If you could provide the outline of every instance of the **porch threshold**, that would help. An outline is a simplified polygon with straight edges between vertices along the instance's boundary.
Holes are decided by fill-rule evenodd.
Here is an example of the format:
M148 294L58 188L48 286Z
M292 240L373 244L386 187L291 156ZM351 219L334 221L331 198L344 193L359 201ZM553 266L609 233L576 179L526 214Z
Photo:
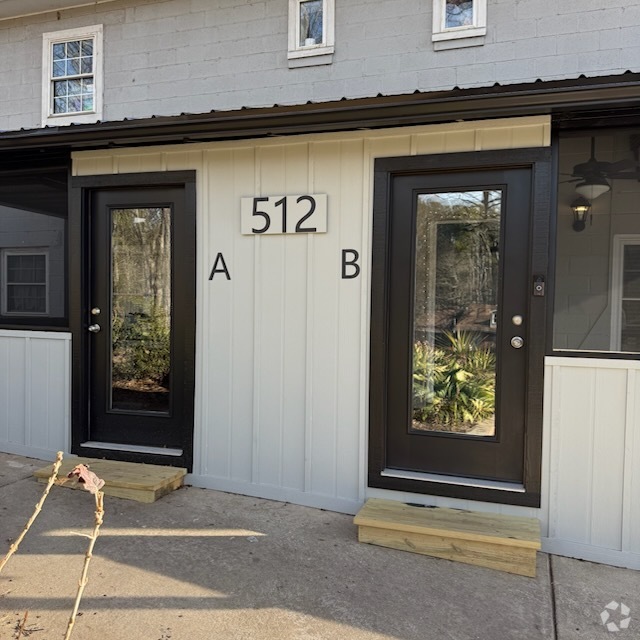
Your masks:
M87 441L80 444L81 447L86 448L129 452L134 453L140 453L179 457L183 455L183 450L181 449L158 447L139 445L134 445L96 441Z
M468 486L487 489L519 493L525 493L525 488L523 484L517 483L495 481L475 478L409 471L386 468L379 474L384 477L424 481L463 486Z

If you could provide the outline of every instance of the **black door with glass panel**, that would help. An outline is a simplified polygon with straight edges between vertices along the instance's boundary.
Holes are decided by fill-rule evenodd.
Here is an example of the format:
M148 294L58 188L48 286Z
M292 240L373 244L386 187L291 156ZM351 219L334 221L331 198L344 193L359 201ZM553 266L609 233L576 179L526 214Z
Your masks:
M527 463L526 438L530 375L529 341L538 339L531 325L530 307L534 284L531 273L530 231L534 172L531 167L519 167L461 171L387 174L382 181L377 173L378 190L383 183L384 202L378 192L374 225L374 276L385 281L373 290L370 485L416 491L421 481L428 485L424 492L433 492L437 483L449 486L442 494L466 496L450 487L466 485L523 494Z
M165 449L181 457L193 430L194 295L195 279L194 267L195 237L192 217L187 210L184 189L177 187L151 188L97 190L92 192L90 212L90 284L88 293L87 328L89 344L89 429L87 446L117 445L114 449L148 450Z

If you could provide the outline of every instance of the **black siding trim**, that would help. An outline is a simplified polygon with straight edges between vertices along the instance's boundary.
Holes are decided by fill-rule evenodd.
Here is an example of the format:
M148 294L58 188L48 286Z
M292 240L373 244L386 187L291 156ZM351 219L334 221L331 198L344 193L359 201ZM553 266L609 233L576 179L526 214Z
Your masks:
M7 132L0 135L0 150L67 146L76 149L104 148L261 137L437 123L465 120L551 114L561 126L570 126L575 119L606 117L614 109L629 109L631 116L640 105L640 73L625 73L620 75L490 87L474 89L428 92L360 99L347 99L331 102L264 108L244 108L239 110L154 117L144 119Z

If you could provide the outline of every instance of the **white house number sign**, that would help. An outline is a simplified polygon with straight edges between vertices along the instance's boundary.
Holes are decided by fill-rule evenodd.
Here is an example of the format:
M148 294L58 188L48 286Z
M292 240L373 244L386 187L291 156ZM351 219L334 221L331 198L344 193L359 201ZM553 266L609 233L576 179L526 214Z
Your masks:
M249 197L241 198L241 231L242 235L271 234L294 234L327 233L327 194L315 194L313 195L300 195L257 197Z
M306 234L327 233L327 194L253 197L241 197L241 231L242 235L279 234ZM361 269L359 262L361 253L356 249L340 249L339 262L336 256L336 266L339 266L342 280L352 280L360 277ZM232 281L232 275L223 254L220 250L216 255L209 276L209 281L220 280Z

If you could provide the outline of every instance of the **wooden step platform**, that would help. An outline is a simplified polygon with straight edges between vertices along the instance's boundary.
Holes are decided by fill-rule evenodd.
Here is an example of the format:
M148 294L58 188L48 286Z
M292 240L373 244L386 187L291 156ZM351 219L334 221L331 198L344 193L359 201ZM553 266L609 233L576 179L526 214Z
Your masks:
M540 527L538 519L498 515L462 510L434 507L420 507L399 502L370 498L356 516L354 522L358 527L358 540L362 542L467 563L531 577L536 576L536 551L540 549Z
M78 457L64 458L59 474L63 478L78 464L85 464L99 477L106 482L103 490L106 495L135 500L140 502L151 503L161 497L182 486L186 472L184 468ZM34 472L34 476L42 483L46 483L52 471L52 464ZM74 488L77 483L73 480L69 480L63 486Z

